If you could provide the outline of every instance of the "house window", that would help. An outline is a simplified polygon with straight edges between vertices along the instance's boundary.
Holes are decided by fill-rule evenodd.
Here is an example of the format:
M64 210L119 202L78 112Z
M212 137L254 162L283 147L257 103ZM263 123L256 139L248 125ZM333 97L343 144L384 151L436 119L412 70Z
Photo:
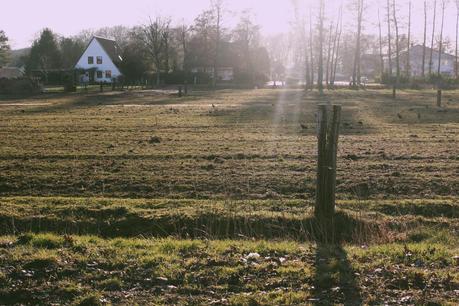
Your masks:
M105 74L106 78L111 78L112 77L112 73L111 70L107 70L106 72L105 70Z
M97 78L99 79L103 78L103 72L101 71L97 71Z
M94 62L94 57L93 56L89 56L88 59L88 64L93 64Z
M97 64L102 64L102 56L97 56Z

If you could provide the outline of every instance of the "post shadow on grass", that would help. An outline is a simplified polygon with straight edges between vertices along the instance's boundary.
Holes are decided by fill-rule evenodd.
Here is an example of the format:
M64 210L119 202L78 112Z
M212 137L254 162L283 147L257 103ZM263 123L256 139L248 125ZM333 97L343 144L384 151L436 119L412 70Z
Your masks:
M331 219L323 220L317 217L314 221L314 237L316 242L315 267L313 298L312 302L316 305L345 304L343 305L361 305L362 301L358 283L347 254L342 245L342 241L346 240L349 230L353 232L360 223L348 215L343 213L337 213Z

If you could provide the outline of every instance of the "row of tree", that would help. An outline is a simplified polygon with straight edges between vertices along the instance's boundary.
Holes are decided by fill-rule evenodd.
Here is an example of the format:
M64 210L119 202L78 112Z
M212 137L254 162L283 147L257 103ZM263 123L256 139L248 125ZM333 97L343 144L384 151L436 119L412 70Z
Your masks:
M27 72L38 71L69 70L73 68L92 36L97 35L115 39L122 50L123 61L120 65L123 75L130 81L138 81L154 74L154 82L158 85L166 80L168 74L179 74L183 80L190 80L193 72L201 71L210 74L209 81L215 86L218 79L217 71L222 67L229 67L233 69L236 81L252 84L267 81L270 73L270 61L268 52L261 44L259 27L253 22L253 18L250 12L246 11L241 14L239 22L232 30L223 26L226 10L222 0L211 1L211 6L197 17L192 25L179 24L174 26L171 18L158 16L150 19L146 24L130 28L119 26L92 31L85 30L75 37L60 37L48 29L43 29L39 37L34 41L29 54L22 59Z
M343 5L331 16L326 14L326 1L322 0L318 1L316 6L312 5L306 5L300 0L291 0L295 13L292 34L288 44L290 49L289 53L296 66L303 66L304 79L307 89L315 85L322 91L325 86L333 86L337 76L337 70L343 76L347 76L352 86L357 87L361 84L363 75L362 70L368 70L369 66L384 80L396 84L413 78L410 55L412 46L416 43L422 46L422 73L418 78L431 78L441 75L442 60L445 50L452 51L456 54L456 62L453 75L457 79L459 75L457 61L458 50L459 0L455 4L457 9L455 46L451 48L452 42L444 37L445 13L449 4L447 0L426 0L422 2L424 13L424 22L423 41L414 41L412 33L412 1L406 0L386 0L383 5L373 3L370 7L374 10L378 7L378 22L372 24L378 30L378 34L364 34L365 24L370 24L365 18L369 16L369 0L351 0L342 2L348 7L348 13L353 15L354 22L343 25ZM427 41L429 8L432 8L430 45ZM382 21L378 6L384 9L384 20ZM406 4L403 10L400 5L402 1ZM402 34L401 19L404 25ZM384 31L384 22L386 27L387 31Z

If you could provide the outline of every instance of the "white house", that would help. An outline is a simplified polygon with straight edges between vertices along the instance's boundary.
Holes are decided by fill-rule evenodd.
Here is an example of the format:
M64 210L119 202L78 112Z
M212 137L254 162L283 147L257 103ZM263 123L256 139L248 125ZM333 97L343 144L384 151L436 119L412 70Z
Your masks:
M410 48L410 71L412 76L421 76L422 74L423 52L425 56L424 61L424 71L426 75L429 73L429 67L435 75L438 71L439 52L428 47L424 47L421 45L415 45ZM440 60L440 73L447 75L453 75L455 70L456 60L455 56L447 53L442 52ZM400 53L400 60L401 70L404 71L406 70L407 55L406 51ZM395 72L395 54L392 59L392 68ZM385 62L386 68L388 65L388 61L386 58ZM432 52L432 62L430 62L430 55Z
M119 76L121 75L119 68L119 63L123 60L121 56L121 49L114 40L95 36L91 40L75 66L75 69L82 69L86 71L86 74L81 77L84 79L96 82L103 82L110 83Z

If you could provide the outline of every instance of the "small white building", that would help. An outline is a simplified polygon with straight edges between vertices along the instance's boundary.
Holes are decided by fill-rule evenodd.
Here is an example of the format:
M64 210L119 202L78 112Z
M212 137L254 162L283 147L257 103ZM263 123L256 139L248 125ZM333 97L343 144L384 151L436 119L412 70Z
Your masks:
M122 75L119 69L119 63L123 60L121 56L121 49L114 40L95 36L91 40L75 66L75 69L82 69L86 71L86 74L81 76L80 80L91 81L101 83L110 83L121 75Z

